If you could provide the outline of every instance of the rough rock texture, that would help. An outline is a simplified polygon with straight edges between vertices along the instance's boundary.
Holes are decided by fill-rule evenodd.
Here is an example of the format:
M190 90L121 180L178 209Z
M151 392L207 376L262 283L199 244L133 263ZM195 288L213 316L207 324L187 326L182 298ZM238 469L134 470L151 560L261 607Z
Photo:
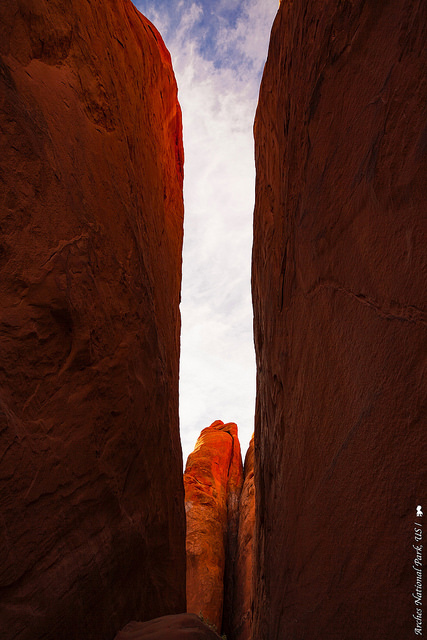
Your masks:
M245 459L244 468L244 480L239 502L239 519L236 558L234 566L234 589L232 627L232 631L226 634L229 640L251 640L253 601L253 579L255 519L255 495L254 472L254 438L252 437Z
M117 634L115 640L217 640L221 638L194 614L184 613L185 614L170 615L157 618L144 623L138 622L131 622Z
M258 376L255 439L257 570L254 635L259 640L410 638L414 632L414 527L415 507L426 498L425 438L426 270L426 117L427 81L426 77L427 3L418 1L394 0L383 2L320 0L283 1L274 24L255 123L257 184L254 226L253 288Z
M110 639L126 622L185 610L185 515L178 419L179 302L183 211L181 118L170 57L158 33L128 0L9 0L0 6L0 487L0 639Z
M193 452L189 455L184 475L185 499L187 530L186 546L187 552L187 611L196 614L201 613L206 621L220 630L222 625L225 570L232 577L236 546L238 519L238 502L243 480L243 468L236 424L218 420L201 432Z

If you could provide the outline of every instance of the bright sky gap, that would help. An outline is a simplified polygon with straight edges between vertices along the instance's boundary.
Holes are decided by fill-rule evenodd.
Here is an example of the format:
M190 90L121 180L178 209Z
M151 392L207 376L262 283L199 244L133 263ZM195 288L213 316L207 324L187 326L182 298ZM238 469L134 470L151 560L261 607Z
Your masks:
M185 210L181 315L182 319L180 381L180 423L184 462L191 451L201 430L217 419L237 423L243 455L246 450L254 427L255 391L255 361L253 344L250 282L255 173L252 129L262 72L267 53L271 26L278 8L278 0L154 0L140 0L134 3L158 28L172 57L183 115L185 166L184 193Z

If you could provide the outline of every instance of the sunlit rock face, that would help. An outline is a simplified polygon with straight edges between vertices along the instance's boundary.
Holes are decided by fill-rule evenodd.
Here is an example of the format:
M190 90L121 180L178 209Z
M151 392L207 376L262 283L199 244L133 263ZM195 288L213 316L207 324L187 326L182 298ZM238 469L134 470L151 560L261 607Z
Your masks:
M9 0L0 5L0 111L1 133L0 362L0 639L110 639L126 622L185 610L185 518L178 416L179 303L183 209L181 117L170 57L154 27L126 0L79 1Z
M239 520L236 557L234 565L234 591L232 625L232 631L226 635L234 640L251 640L253 600L253 570L254 548L255 518L254 454L254 438L252 437L245 459L244 468L244 480L239 501Z
M257 183L254 228L253 271L254 322L258 372L255 440L256 516L256 573L254 639L308 638L312 640L361 638L398 640L414 633L415 621L413 556L414 519L425 489L425 411L421 410L425 395L426 311L426 121L426 4L399 0L384 2L282 1L273 29L255 123Z
M218 420L202 431L193 452L188 457L184 477L187 532L186 544L187 554L187 612L201 614L205 620L220 630L222 625L224 594L224 577L226 569L231 576L236 550L236 543L238 523L238 504L243 478L243 468L236 424Z

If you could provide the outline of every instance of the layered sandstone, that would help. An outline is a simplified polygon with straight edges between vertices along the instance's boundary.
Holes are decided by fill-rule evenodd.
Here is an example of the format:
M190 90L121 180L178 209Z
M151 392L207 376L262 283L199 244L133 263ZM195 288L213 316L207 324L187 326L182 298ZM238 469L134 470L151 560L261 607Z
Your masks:
M257 363L256 457L257 535L254 638L373 639L411 637L415 629L413 529L416 505L422 504L426 485L425 461L426 245L426 70L427 4L405 0L384 2L282 1L273 29L255 123L257 184L254 226L253 285Z
M242 460L236 425L218 420L202 431L193 452L189 455L184 475L186 520L187 526L186 548L187 552L187 611L196 614L201 613L205 620L220 630L222 625L224 594L224 579L225 571L232 576L236 547L236 541L239 515L238 504L243 478Z
M170 57L156 29L126 0L72 0L9 0L0 6L0 117L1 135L0 358L0 639L111 638L126 622L185 610L185 519L178 417L179 302L183 211L181 118Z
M252 438L245 457L244 470L244 480L239 501L239 520L237 541L236 558L234 565L233 605L231 630L227 633L227 637L233 640L250 640L252 627L253 595L254 536L255 532L255 494L254 471L254 438Z

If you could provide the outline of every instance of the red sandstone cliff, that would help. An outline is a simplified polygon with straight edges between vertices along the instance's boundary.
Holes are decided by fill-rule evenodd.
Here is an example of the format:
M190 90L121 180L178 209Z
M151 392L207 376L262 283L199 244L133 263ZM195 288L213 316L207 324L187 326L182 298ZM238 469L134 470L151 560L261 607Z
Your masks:
M245 459L244 470L244 480L239 502L239 519L236 558L234 566L234 581L233 588L234 592L231 633L226 635L233 640L250 640L252 629L253 591L253 574L255 519L254 455L254 438L252 437Z
M106 640L131 619L142 619L185 610L185 523L181 452L178 428L179 303L183 209L181 117L170 57L156 29L126 0L48 0L9 0L0 6L0 193L0 459L0 639L78 638Z
M273 29L255 123L257 184L254 225L253 288L258 376L256 421L257 569L254 638L273 640L286 638L398 640L413 636L415 625L413 550L415 507L426 499L425 448L426 258L426 71L427 3L407 0L380 2L282 1Z
M237 434L237 425L233 423L226 424L218 420L201 432L193 452L189 455L184 475L186 517L187 521L187 611L196 614L202 613L204 619L215 626L220 632L222 624L224 596L224 578L226 567L231 576L235 555L238 520L238 502L243 479L243 472L239 440Z

